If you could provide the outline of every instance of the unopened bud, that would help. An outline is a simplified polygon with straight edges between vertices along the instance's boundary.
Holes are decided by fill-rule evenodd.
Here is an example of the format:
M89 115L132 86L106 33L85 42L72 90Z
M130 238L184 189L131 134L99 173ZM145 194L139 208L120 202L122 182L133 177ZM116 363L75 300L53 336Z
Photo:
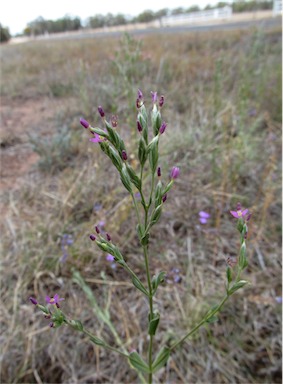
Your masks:
M38 303L36 299L32 297L29 298L30 302L34 305L37 305Z
M87 129L90 125L85 119L81 118L80 119L80 123L83 127Z
M99 227L97 226L95 226L96 233L99 234L100 232Z
M171 175L170 173L171 179L177 179L179 177L180 171L178 167L173 167L171 171Z
M123 160L125 160L126 162L127 158L127 154L125 150L122 150L122 156Z
M88 237L93 241L97 240L96 239L96 238L94 234L92 234Z
M105 115L103 108L100 106L98 107L98 111L101 117L103 118Z
M116 128L118 124L118 120L117 116L115 116L113 115L111 119L111 123L113 128Z
M111 238L109 234L107 232L106 234L107 240L110 241L111 241Z
M164 103L164 97L165 96L161 95L159 101L159 106L162 107Z
M143 129L141 124L139 120L137 120L137 128L139 132L142 132L142 128Z
M167 126L168 125L164 122L163 122L159 130L159 133L162 134L164 133Z
M157 176L160 177L161 177L161 169L159 166L157 169Z
M167 194L163 195L162 200L164 204L167 199Z

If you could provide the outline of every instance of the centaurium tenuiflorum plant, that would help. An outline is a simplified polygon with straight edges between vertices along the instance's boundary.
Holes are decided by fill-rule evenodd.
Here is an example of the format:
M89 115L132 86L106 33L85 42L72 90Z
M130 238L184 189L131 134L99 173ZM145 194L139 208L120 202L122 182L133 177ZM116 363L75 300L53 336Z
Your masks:
M231 295L247 284L247 281L242 279L242 273L248 264L246 250L246 242L248 231L248 222L251 216L248 209L242 209L239 202L235 211L230 211L232 216L237 219L237 228L240 233L240 251L237 259L228 258L226 272L226 289L222 300L216 305L211 307L195 327L187 332L180 338L162 346L155 352L154 338L157 331L161 315L153 306L153 299L160 285L164 282L180 283L181 279L178 268L166 272L162 271L153 277L150 269L149 242L153 228L158 222L164 208L164 204L176 180L180 175L180 168L174 165L171 170L168 180L163 176L160 164L159 151L159 144L168 124L161 119L161 111L164 105L164 96L158 97L157 92L151 92L152 102L151 112L147 111L142 91L138 90L136 101L137 112L136 125L138 137L138 154L139 166L137 170L131 166L127 153L126 145L119 132L117 116L112 116L110 124L103 109L100 105L98 111L102 120L103 128L94 127L82 118L79 123L88 130L93 137L91 141L97 143L105 154L111 160L119 175L122 183L131 197L137 221L136 231L143 254L144 268L144 280L138 277L118 246L112 240L110 235L104 231L100 225L95 225L95 233L89 234L90 240L106 254L106 260L113 265L122 267L127 273L133 285L148 300L148 355L146 359L136 351L128 351L124 348L117 348L110 345L87 330L79 320L71 320L60 308L59 302L64 301L57 294L53 297L46 296L46 301L52 308L39 304L35 298L31 297L30 302L39 308L50 322L51 328L56 328L64 324L87 335L92 342L100 346L117 353L128 359L130 365L137 370L140 378L144 382L152 383L154 373L164 366L175 349L180 346L203 325L217 320L217 315ZM116 340L120 339L107 314L100 309L97 303L93 300L97 316L108 325ZM210 216L207 212L199 211L200 223L206 223ZM87 295L91 295L90 291L84 282L80 281ZM82 279L77 272L77 280Z

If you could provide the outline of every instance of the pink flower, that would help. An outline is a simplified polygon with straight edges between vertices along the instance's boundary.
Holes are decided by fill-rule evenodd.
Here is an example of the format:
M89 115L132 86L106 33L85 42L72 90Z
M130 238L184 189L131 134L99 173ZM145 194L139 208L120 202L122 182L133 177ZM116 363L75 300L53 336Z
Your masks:
M94 137L88 140L94 143L98 143L103 141L103 140L98 134L94 133Z
M59 302L65 300L64 298L59 298L59 295L57 294L56 293L54 297L52 297L46 296L46 302L49 304L56 305L57 307L59 306Z
M206 224L208 219L210 218L210 214L204 211L200 211L199 214L199 220L201 224Z
M230 214L234 217L238 219L243 218L249 213L249 210L247 209L243 209L242 210L241 205L239 202L237 205L236 211L230 211Z
M180 173L180 169L177 167L173 167L170 174L171 178L172 179L176 179L178 178Z

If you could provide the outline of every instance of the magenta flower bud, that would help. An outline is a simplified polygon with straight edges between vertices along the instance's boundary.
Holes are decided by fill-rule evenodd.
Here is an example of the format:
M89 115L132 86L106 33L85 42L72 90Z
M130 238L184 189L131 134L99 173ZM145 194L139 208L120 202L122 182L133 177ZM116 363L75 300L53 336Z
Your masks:
M172 180L173 179L177 179L179 177L180 171L178 167L173 167L170 174Z
M96 239L96 238L94 234L92 234L88 237L93 241L97 240Z
M157 170L157 176L160 177L161 177L161 167L158 167Z
M241 209L241 204L242 203L238 202L236 208L237 211L240 211Z
M123 160L125 160L126 162L127 158L127 154L125 150L122 150L122 156Z
M164 97L165 96L161 95L159 100L159 104L160 108L163 106L164 102Z
M103 108L100 106L98 107L98 111L101 117L103 118L105 115Z
M80 118L80 123L83 127L87 129L88 127L89 129L90 124L85 120L86 119Z
M111 238L109 234L107 232L106 234L107 240L110 241L111 241Z
M157 92L153 92L151 91L152 102L155 103L157 102Z
M167 194L163 195L162 200L164 204L167 199Z
M54 323L52 322L50 322L49 325L50 328L54 328Z
M141 124L139 120L137 120L137 128L139 132L142 132L142 128L143 129Z
M162 134L165 132L167 125L165 122L163 122L159 130L159 133Z
M97 226L95 226L96 233L99 234L100 232L99 227Z
M36 299L32 297L29 298L30 302L34 305L37 305L38 303Z

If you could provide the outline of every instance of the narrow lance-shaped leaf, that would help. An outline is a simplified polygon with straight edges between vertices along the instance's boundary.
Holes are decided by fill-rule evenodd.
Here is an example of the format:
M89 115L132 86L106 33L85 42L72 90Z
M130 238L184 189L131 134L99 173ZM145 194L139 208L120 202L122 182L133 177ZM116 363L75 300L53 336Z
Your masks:
M148 373L150 373L150 370L148 365L136 351L133 352L129 354L129 361L132 366L136 369L141 372Z

